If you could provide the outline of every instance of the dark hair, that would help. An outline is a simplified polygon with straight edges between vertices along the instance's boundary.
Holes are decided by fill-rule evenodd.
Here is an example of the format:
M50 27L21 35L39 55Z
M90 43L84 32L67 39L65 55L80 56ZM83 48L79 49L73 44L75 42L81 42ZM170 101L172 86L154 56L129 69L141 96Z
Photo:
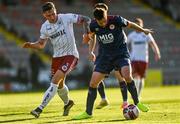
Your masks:
M105 10L104 10L100 8L96 8L93 13L95 19L100 20L103 18L104 18Z
M107 12L108 10L108 6L104 3L98 3L94 5L94 8L102 8L106 10Z
M42 7L42 9L43 13L49 10L54 9L55 9L55 7L54 3L50 2L45 2Z

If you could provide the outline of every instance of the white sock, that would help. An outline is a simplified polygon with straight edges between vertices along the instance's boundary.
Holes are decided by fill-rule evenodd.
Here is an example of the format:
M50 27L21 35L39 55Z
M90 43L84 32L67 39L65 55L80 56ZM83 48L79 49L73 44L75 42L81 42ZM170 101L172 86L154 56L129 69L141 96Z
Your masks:
M144 88L144 79L141 79L139 83L139 87L138 90L139 88L138 95L139 97L141 94L142 89Z
M138 92L139 86L139 78L134 78L135 85Z
M135 85L137 90L138 96L139 98L140 92L140 81L142 81L138 78L134 78Z
M49 87L46 91L44 95L43 100L40 106L38 107L41 109L45 108L46 106L54 96L56 94L58 87L56 84L52 83L51 83Z
M69 92L68 88L65 84L64 87L60 89L57 90L58 92L59 97L61 98L65 105L67 105L69 101L69 94L68 96Z

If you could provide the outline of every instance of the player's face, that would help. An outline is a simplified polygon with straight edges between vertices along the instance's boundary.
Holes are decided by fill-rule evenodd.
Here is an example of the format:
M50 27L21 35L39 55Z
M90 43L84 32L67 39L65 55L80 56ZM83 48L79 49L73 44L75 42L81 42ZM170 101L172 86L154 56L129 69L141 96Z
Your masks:
M104 17L100 20L96 20L99 26L101 27L105 27L107 23L107 11L104 12Z
M52 10L49 10L43 13L43 16L51 23L55 23L57 20L57 14L55 9L50 9Z

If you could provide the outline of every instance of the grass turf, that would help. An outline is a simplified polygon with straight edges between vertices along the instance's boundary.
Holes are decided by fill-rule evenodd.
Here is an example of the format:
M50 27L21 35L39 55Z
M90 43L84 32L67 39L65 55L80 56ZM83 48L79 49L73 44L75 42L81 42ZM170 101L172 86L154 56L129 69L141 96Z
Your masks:
M122 100L121 96L120 89L116 88L110 89L106 89L106 94L110 102L109 106L100 110L94 110L93 118L85 120L75 121L71 119L73 116L79 114L85 110L86 98L87 94L87 90L76 90L70 91L70 97L74 100L76 105L71 109L69 116L65 117L62 116L63 108L63 104L57 94L54 98L44 110L40 117L37 119L28 113L33 109L37 107L41 101L43 96L43 92L23 93L0 93L0 123L24 124L34 124L57 123L67 124L78 123L84 123L82 124L89 123L111 123L118 124L116 123L127 124L180 124L180 86L169 86L167 87L145 88L142 95L141 101L146 104L150 107L150 111L146 113L141 112L139 117L135 120L125 120L122 114L121 105ZM100 100L99 94L94 105L97 105ZM133 103L129 95L129 97L130 103Z

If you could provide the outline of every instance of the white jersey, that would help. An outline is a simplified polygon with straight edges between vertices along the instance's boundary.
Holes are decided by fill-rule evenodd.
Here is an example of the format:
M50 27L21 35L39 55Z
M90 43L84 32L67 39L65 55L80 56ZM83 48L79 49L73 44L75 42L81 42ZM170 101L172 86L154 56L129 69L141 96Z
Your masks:
M149 46L149 42L155 41L154 40L154 39L151 34L147 35L142 32L138 32L134 31L132 32L128 35L128 39L127 42L131 44L131 60L141 61L148 62L149 58L149 52L148 48Z
M79 58L79 54L75 43L75 40L73 28L73 23L77 23L78 21L78 15L74 14L58 14L58 19L56 23L49 23L49 21L48 20L43 23L41 27L40 34L40 38L42 39L46 39L46 38L50 39L51 42L53 46L53 57L60 57L68 55L73 55L78 58Z

